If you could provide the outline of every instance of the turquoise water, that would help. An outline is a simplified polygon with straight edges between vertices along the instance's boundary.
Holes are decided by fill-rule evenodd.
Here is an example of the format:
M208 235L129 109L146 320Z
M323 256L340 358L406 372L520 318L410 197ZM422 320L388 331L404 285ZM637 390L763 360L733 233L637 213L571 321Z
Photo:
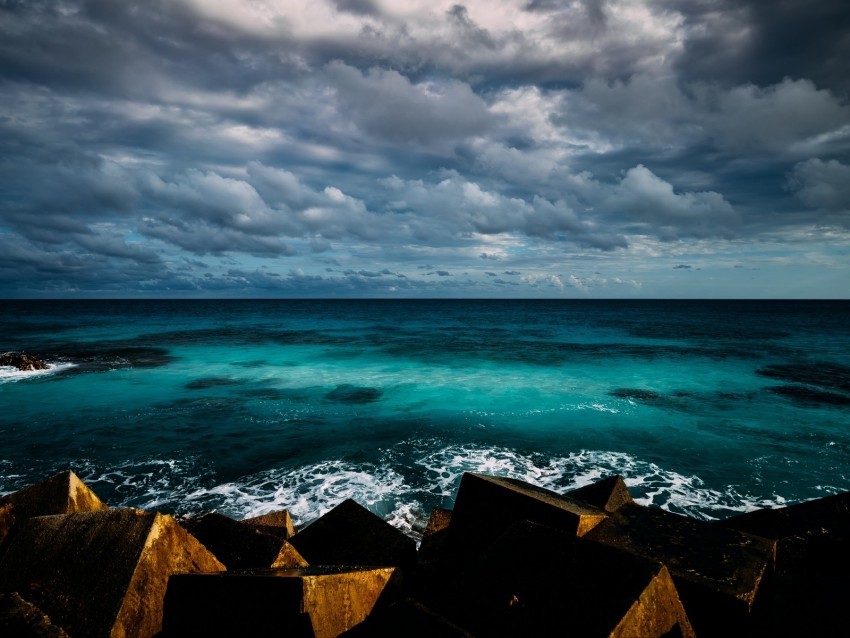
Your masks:
M703 518L725 517L737 511L797 501L850 489L850 302L570 301L158 301L4 302L0 311L1 350L26 350L43 356L54 368L42 374L0 369L0 494L71 467L109 503L184 513L212 508L240 518L288 506L299 523L307 522L350 496L415 536L433 506L450 506L461 472L471 470L512 476L561 491L613 472L622 473L640 500Z

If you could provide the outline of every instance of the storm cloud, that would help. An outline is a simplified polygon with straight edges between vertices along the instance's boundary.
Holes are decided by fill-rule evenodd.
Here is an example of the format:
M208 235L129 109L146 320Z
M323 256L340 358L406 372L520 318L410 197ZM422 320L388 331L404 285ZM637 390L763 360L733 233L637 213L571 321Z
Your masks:
M0 1L0 294L7 297L74 296L791 296L848 297L850 286L846 249L850 236L850 8L826 0L765 3L724 0L549 0L475 1L317 0L312 3L193 0Z

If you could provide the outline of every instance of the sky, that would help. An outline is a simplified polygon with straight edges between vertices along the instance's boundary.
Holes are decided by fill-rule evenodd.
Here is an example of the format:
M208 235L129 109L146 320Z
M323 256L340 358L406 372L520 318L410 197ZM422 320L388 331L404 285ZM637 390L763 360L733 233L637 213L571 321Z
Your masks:
M421 0L0 0L0 297L251 297L850 298L850 3L831 0L468 0L464 3Z

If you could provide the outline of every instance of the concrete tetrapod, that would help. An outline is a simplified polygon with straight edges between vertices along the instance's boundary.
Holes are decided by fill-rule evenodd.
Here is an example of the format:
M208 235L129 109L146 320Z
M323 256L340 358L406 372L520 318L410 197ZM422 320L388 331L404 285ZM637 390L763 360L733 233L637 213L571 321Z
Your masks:
M132 509L110 509L99 511L30 518L17 529L0 563L0 592L17 592L48 614L53 622L76 638L118 636L129 638L152 636L160 630L162 619L162 606L169 575L180 572L221 571L225 566L169 516Z

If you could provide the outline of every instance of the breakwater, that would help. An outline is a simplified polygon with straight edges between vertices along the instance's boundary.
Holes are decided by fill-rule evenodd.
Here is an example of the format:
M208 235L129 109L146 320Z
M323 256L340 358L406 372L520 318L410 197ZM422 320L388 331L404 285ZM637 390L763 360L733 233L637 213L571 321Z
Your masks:
M543 635L612 636L839 635L846 629L842 615L850 534L850 492L778 509L758 510L721 521L703 521L636 503L621 477L611 476L562 494L511 478L464 473L452 509L434 509L418 548L414 540L352 500L346 500L300 530L285 509L239 521L212 511L179 520L155 511L110 507L70 471L0 498L0 631L3 635L72 637L229 635L356 636L516 636Z

